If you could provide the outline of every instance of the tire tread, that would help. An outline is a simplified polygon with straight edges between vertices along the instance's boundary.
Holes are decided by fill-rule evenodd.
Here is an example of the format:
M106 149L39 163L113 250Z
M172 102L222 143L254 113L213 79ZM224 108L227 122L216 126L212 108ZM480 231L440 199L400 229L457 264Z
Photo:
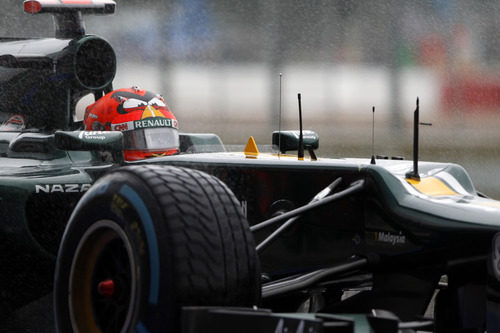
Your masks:
M253 239L238 202L227 186L218 179L203 172L191 169L166 166L145 166L124 167L125 172L130 172L148 185L162 210L166 222L168 235L164 235L172 245L176 284L179 289L177 293L180 302L184 305L194 304L231 305L249 306L257 304L260 292L259 276L257 276L258 262L255 252Z

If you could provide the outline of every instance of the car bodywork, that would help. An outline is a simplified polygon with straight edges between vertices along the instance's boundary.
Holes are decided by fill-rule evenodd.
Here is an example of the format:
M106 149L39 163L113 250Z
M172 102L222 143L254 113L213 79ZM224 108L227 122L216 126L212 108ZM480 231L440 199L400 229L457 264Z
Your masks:
M121 132L86 132L80 130L81 124L73 118L76 103L84 94L93 93L96 99L111 90L116 63L112 47L100 37L85 35L79 28L71 30L60 21L55 38L39 39L19 39L7 38L0 40L0 115L3 129L0 133L0 260L3 274L0 279L1 306L5 309L18 308L51 291L57 250L65 225L78 201L97 179L122 165L167 165L201 170L222 180L232 191L240 202L256 241L261 264L263 306L279 312L301 311L337 313L369 313L373 308L390 310L406 322L424 314L436 290L451 290L455 298L454 304L462 328L483 328L487 325L486 313L495 313L495 293L491 283L491 242L500 228L500 202L482 196L475 189L466 171L456 164L383 159L318 158L312 153L305 157L278 152L261 154L251 139L243 152L228 152L215 134L181 134L181 154L128 163L121 156ZM282 151L301 149L300 144L286 132L276 134ZM102 6L93 10L98 13L113 12L113 1L94 1ZM44 10L63 16L65 12L42 6ZM319 141L313 136L309 143L311 153ZM111 162L103 156L102 151L111 152ZM27 1L29 7L44 1Z
M426 162L420 163L421 181L414 181L405 177L412 167L412 161L378 160L376 165L370 164L370 159L337 159L299 160L295 157L280 157L267 155L247 156L243 153L219 153L221 154L181 155L166 159L164 163L201 169L220 178L232 189L244 206L251 226L269 218L283 209L288 210L305 205L326 186L337 179L341 179L336 191L341 192L357 186L357 191L340 198L336 201L303 214L300 220L280 237L260 251L262 270L274 279L341 265L355 257L369 258L360 268L367 270L359 276L341 277L337 283L349 286L349 278L355 284L363 281L364 273L372 271L373 290L358 294L361 300L352 303L351 311L368 311L372 308L386 308L393 302L391 309L408 321L417 313L423 314L442 275L449 274L470 281L486 279L485 255L489 252L492 234L496 233L499 208L498 202L478 196L465 170L458 165ZM264 228L254 232L258 243L271 233ZM263 287L266 299L266 287L271 288L273 281ZM150 162L162 163L161 159ZM334 278L330 283L335 286Z

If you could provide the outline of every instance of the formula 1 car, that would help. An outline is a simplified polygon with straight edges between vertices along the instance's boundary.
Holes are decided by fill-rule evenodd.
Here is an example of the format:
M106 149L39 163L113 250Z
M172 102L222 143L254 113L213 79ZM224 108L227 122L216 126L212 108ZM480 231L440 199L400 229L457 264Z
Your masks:
M208 332L395 332L430 329L439 332L499 330L500 323L500 203L477 192L467 173L460 165L418 161L418 104L415 113L414 160L386 159L329 159L316 157L319 137L312 131L277 131L271 137L278 150L273 153L261 153L252 138L242 152L228 152L218 136L210 133L181 133L181 154L132 162L124 162L122 132L83 132L81 122L74 120L75 105L85 94L92 93L96 100L111 90L117 61L112 46L101 37L84 34L82 14L113 14L116 3L108 0L25 0L23 9L30 14L53 13L56 30L55 38L26 39L0 38L0 238L0 311L5 314L53 291L57 331L62 332L154 332L159 331ZM433 297L435 301L432 319L422 318Z

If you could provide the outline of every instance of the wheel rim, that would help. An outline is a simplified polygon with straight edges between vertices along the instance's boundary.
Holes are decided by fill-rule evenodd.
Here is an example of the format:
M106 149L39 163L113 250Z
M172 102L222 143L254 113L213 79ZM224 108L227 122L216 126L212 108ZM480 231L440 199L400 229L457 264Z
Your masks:
M77 247L70 271L69 290L69 307L72 327L74 332L125 332L132 321L136 292L136 283L135 262L131 244L122 228L113 221L103 220L95 223L85 232Z

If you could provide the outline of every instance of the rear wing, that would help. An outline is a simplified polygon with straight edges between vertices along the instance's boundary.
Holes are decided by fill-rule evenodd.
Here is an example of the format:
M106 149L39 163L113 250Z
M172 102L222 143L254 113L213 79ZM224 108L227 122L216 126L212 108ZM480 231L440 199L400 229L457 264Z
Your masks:
M54 17L55 33L55 38L76 38L85 35L85 27L82 18L82 14L89 14L106 15L115 13L116 1L108 0L24 0L24 11L31 14L51 13Z

